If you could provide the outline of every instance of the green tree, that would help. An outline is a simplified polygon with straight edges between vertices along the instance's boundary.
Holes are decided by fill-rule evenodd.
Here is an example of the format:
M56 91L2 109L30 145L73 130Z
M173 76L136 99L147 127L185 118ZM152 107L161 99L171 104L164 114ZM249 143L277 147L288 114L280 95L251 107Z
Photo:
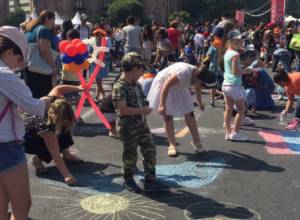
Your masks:
M10 17L9 18L6 22L7 25L16 26L14 27L19 27L20 24L25 21L25 17L26 15L23 9L19 8L18 8L14 11L16 12L11 13Z
M168 18L168 20L169 22L177 18L178 17L185 23L191 23L193 20L190 13L186 11L178 11L180 12L175 12L171 14Z
M142 18L143 14L143 6L141 2L137 0L116 0L108 6L108 14L113 24L124 23L129 15L132 15L137 17Z

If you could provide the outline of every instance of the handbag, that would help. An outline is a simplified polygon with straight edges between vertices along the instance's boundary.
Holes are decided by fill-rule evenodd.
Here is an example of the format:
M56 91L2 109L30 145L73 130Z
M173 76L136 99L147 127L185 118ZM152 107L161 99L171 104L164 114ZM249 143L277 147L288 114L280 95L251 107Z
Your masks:
M28 46L28 56L27 60L28 62L28 66L27 66L29 71L45 75L50 75L53 71L52 67L50 66L42 56L40 52L38 43L39 39L39 33L42 27L41 25L38 30L37 32L36 43L29 43ZM51 52L53 59L56 59L58 55L58 54L55 50L51 49Z

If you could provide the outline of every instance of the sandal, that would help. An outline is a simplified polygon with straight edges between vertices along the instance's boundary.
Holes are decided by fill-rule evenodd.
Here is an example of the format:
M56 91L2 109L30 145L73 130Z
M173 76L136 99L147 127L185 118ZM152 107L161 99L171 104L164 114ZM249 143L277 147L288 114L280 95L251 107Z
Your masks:
M32 159L32 164L34 168L35 172L36 175L41 174L47 172L47 169L38 157L39 156L34 156Z

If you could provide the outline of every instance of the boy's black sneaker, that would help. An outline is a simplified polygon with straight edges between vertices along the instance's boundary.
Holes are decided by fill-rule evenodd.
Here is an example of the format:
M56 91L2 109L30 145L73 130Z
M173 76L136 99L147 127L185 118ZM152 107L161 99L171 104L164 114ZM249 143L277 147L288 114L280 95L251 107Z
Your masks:
M138 186L133 177L128 178L124 179L123 187L127 190L131 192L140 193L142 191L140 187Z
M147 192L148 192L165 191L167 187L166 186L162 184L158 181L157 180L155 176L146 177L148 176L146 176L144 180L144 191Z

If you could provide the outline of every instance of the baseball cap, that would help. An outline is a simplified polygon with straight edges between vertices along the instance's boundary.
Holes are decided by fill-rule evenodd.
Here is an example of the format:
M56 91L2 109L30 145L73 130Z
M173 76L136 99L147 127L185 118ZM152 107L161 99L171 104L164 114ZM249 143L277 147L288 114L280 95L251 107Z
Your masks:
M214 36L222 38L224 34L224 28L220 27L216 27L213 31L213 34Z
M237 40L242 39L242 35L240 31L236 29L235 29L231 31L230 31L227 36L228 40L231 40L236 39Z
M81 14L80 18L81 16L81 20L87 20L88 18L89 17L85 14Z
M142 57L139 53L135 52L131 52L127 53L122 59L121 62L121 66L124 67L133 66L131 67L138 66L143 66L145 69L145 64Z
M3 26L1 27L0 28L0 36L3 36L7 38L17 45L21 51L23 58L24 62L26 61L27 57L28 46L27 41L23 33L20 32L18 28L10 26Z

